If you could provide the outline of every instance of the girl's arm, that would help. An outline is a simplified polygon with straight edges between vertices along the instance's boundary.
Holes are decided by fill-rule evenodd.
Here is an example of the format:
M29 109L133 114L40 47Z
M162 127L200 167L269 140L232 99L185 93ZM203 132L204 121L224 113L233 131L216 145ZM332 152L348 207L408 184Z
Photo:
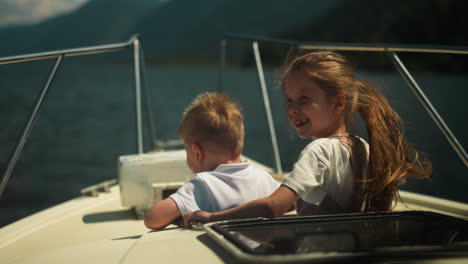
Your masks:
M177 205L172 198L167 198L155 204L150 208L146 211L144 221L146 227L152 229L159 230L164 228L175 220L181 216L180 212Z
M278 217L294 208L295 203L299 197L295 192L288 187L282 185L274 192L270 196L252 201L237 207L218 212L212 213L201 211L197 211L184 215L184 227L191 227L191 222L199 222L203 223L234 219L262 217L271 218Z

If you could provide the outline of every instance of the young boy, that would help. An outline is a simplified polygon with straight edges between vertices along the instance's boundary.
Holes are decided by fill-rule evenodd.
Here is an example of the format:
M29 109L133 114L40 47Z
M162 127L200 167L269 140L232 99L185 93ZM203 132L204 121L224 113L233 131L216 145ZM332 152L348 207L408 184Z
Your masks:
M196 175L192 180L169 197L153 205L145 214L145 226L151 229L162 229L168 225L179 221L184 214L199 210L210 212L225 210L256 199L268 196L280 186L267 172L249 165L249 161L242 161L240 156L243 148L244 140L244 134L243 117L237 104L229 100L227 95L212 93L203 93L195 99L185 112L178 131L180 136L183 140L186 153L187 165Z

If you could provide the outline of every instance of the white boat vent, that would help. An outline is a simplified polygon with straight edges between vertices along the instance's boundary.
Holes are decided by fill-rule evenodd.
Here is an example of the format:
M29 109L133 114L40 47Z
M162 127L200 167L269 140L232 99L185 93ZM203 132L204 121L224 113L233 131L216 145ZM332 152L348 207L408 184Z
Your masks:
M119 156L119 181L121 196L121 201L123 206L134 208L139 216L157 201L163 198L164 194L175 188L175 190L187 182L193 177L193 173L189 170L186 164L186 155L184 150L172 150L133 155Z
M153 189L153 200L152 204L167 198L172 194L174 193L181 187L186 183L184 182L172 182L168 183L155 183L152 185Z

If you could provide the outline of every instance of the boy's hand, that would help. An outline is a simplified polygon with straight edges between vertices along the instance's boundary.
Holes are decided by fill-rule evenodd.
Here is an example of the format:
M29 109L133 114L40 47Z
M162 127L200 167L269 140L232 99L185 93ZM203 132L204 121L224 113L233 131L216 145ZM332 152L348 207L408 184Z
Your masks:
M183 218L184 217L180 216L176 218L171 224L177 225L178 227L182 228L184 227L183 222Z
M205 223L210 222L210 218L212 215L212 213L209 213L204 211L198 210L184 215L184 227L187 228L191 228L193 223Z

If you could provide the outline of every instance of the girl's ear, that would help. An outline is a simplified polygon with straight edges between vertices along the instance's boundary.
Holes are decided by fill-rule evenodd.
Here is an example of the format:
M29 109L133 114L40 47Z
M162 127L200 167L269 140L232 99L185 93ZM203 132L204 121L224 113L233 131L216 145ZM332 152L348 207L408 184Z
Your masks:
M196 161L199 162L203 160L204 158L204 152L202 146L198 144L192 144L191 146L193 153L194 151Z
M338 93L335 97L335 102L334 109L336 113L340 113L343 112L346 106L346 98L344 94L342 93Z

